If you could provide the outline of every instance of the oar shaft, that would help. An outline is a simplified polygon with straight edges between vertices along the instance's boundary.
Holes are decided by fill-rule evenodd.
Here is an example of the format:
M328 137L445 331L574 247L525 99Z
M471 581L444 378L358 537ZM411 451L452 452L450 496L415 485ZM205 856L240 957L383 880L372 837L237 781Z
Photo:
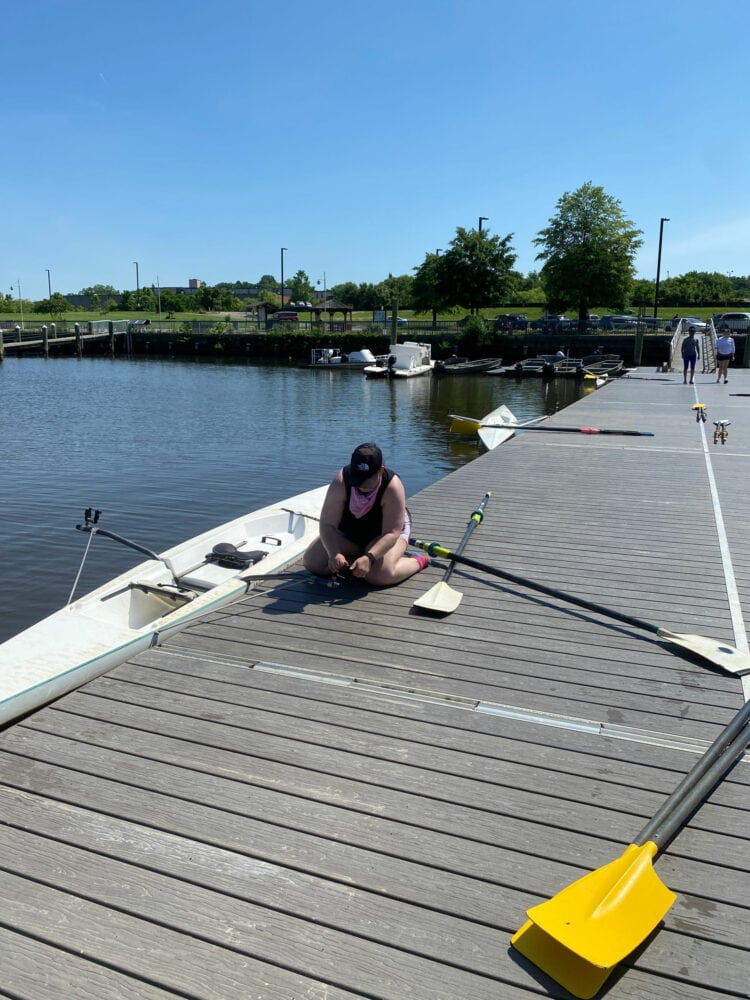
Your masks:
M660 627L633 616L606 607L593 602L497 568L477 560L451 551L439 545L439 543L410 538L410 544L425 551L432 556L449 559L455 562L475 569L564 601L646 631L657 633Z
M674 812L687 798L705 775L721 760L721 766L728 768L732 762L745 748L750 740L750 701L743 705L732 720L721 732L698 760L641 831L636 839L636 843L641 844L652 839L661 846L668 838L670 818ZM733 757L733 748L736 742L739 748ZM715 775L711 783L716 780Z
M516 424L482 424L483 427L499 427L517 430L530 431L575 433L590 434L638 436L654 436L654 432L646 432L624 429L602 429L591 427L577 427L529 426L523 426Z
M708 768L704 769L696 780L692 781L687 791L678 796L674 793L664 804L660 812L664 810L658 823L651 821L640 834L636 842L641 845L648 840L654 842L661 851L684 825L696 809L707 799L714 788L724 777L731 767L742 754L750 743L750 724L747 724L735 737L729 745L725 745ZM677 797L671 802L673 796Z
M474 529L483 519L484 513L484 509L491 495L488 491L476 510L472 513L463 536L458 545L456 551L459 555L463 552ZM451 560L449 566L445 572L442 582L447 582L452 574L455 567L455 560Z

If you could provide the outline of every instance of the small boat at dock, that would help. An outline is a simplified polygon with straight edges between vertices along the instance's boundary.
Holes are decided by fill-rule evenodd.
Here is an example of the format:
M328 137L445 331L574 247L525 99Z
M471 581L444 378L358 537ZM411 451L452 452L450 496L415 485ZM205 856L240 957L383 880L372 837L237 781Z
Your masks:
M435 376L455 376L475 374L481 374L501 366L502 358L489 358L474 360L470 360L463 358L449 358L444 360L435 361L434 372Z
M378 359L368 348L346 354L337 348L312 348L309 368L316 368L357 369L362 370L364 366L377 364L379 360L383 361L386 355Z
M391 345L386 359L364 367L364 373L367 378L407 378L430 374L433 370L435 362L431 359L431 345L407 341L403 343Z
M89 534L89 545L97 534L121 543L150 558L57 611L0 645L0 726L72 690L179 631L207 612L212 612L244 596L254 585L254 578L274 573L300 557L318 530L317 522L328 487L324 486L237 518L158 554L98 526L99 512L88 510L79 529Z

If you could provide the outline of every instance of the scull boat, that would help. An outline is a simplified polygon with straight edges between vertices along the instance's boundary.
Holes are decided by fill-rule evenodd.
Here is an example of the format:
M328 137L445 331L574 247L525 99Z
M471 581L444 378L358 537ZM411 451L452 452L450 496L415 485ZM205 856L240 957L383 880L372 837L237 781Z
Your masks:
M200 616L237 600L252 588L254 578L274 573L300 557L318 530L317 522L327 489L325 485L237 518L158 554L99 527L98 512L87 511L82 531L107 536L149 556L148 560L76 600L0 645L0 726L75 688L183 629Z

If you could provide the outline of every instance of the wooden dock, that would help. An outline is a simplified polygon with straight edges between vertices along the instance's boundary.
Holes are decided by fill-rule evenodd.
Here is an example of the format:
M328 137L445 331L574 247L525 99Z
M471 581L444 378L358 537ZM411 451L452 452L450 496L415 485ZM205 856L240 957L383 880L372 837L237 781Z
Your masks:
M455 570L450 585L465 595L456 613L442 620L414 611L411 603L441 578L442 567L434 566L396 588L379 592L355 583L335 586L308 578L264 583L248 597L0 733L0 784L2 995L27 1000L65 997L227 1000L491 1000L570 995L508 946L530 907L619 855L750 693L750 680L721 673L639 631L474 571ZM615 381L553 418L552 425L652 430L654 438L527 432L409 499L417 535L455 545L486 490L493 495L466 554L677 631L707 635L747 650L745 607L750 606L750 527L745 503L750 472L750 397L750 371L732 371L727 387L701 375L695 387L683 386L681 375L640 375ZM616 969L603 991L610 1000L709 1000L750 996L750 762L745 757L655 864L660 878L679 896L660 929ZM713 419L731 419L727 445L712 444ZM694 402L707 403L708 423L696 423Z

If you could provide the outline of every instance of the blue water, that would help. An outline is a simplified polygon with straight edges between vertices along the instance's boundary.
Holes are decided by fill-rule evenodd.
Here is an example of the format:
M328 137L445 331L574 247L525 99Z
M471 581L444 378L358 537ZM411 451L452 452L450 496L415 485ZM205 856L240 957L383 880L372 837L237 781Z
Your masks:
M166 360L6 358L0 369L3 457L0 532L4 584L0 592L0 641L66 603L88 538L74 529L89 505L103 510L101 525L158 551L245 512L326 483L361 441L376 440L388 465L399 472L410 495L478 456L476 439L450 436L448 412L480 417L505 402L520 420L556 410L580 397L581 386L569 380L547 383L484 376L440 379L425 377L395 382L367 380L357 371L312 371L303 367ZM78 596L141 560L138 555L106 539L94 539L76 592Z

